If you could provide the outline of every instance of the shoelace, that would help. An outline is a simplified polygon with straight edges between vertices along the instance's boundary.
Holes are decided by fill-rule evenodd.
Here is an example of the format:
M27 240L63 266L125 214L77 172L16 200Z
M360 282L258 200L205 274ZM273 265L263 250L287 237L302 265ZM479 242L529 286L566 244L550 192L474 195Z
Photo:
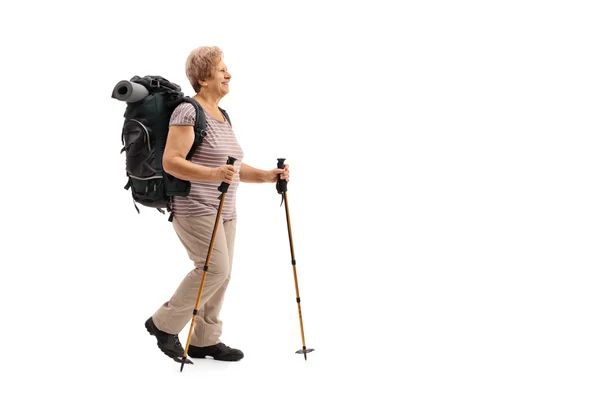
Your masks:
M174 344L175 348L179 350L183 350L183 348L179 339L177 335L175 335L174 338Z
M222 343L218 343L216 347L217 347L218 350L224 351L228 351L233 350L230 346L228 346L221 342Z

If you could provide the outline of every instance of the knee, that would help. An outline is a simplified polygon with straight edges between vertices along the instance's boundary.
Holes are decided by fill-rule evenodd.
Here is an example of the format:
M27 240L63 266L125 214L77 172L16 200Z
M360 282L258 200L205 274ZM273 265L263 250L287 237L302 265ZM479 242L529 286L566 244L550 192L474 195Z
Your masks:
M209 278L213 281L217 281L221 283L229 279L229 264L224 262L218 262L218 260L213 261L211 260L210 264L205 267L205 262L199 263L195 263L195 268L193 272L201 277L206 269L206 273L207 279Z

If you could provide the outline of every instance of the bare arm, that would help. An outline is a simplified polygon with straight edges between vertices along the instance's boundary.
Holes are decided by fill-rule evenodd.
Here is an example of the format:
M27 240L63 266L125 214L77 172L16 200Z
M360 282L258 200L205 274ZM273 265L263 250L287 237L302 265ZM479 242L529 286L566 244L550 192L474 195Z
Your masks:
M180 126L174 125L169 128L169 132L163 156L163 168L166 172L175 177L183 180L192 181L224 181L228 183L232 183L234 170L233 166L222 166L218 168L213 168L197 165L185 159L194 141L194 133L193 126Z
M241 182L252 183L264 183L275 182L279 179L280 173L283 180L289 181L289 166L286 164L283 169L279 169L263 170L252 167L246 164L242 163L239 174L240 180Z
M242 163L239 174L240 181L248 183L262 183L269 182L267 175L268 173L267 171L255 168L244 163Z

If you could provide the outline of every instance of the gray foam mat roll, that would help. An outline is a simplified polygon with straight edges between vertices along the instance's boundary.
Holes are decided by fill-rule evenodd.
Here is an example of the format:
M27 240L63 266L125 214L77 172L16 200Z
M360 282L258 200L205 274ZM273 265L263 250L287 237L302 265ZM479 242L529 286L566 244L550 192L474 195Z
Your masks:
M149 94L148 90L144 86L130 81L124 80L116 84L113 90L112 97L118 100L123 101L130 103L136 102L141 100Z

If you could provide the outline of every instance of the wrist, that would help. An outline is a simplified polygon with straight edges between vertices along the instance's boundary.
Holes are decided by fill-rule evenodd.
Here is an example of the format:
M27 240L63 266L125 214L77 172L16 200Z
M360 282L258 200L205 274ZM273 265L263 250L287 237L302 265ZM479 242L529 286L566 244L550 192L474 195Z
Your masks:
M218 167L216 168L211 168L210 173L210 180L213 181L218 181L218 177L219 169Z
M261 181L262 183L266 183L271 182L270 175L270 171L264 170L262 172Z

